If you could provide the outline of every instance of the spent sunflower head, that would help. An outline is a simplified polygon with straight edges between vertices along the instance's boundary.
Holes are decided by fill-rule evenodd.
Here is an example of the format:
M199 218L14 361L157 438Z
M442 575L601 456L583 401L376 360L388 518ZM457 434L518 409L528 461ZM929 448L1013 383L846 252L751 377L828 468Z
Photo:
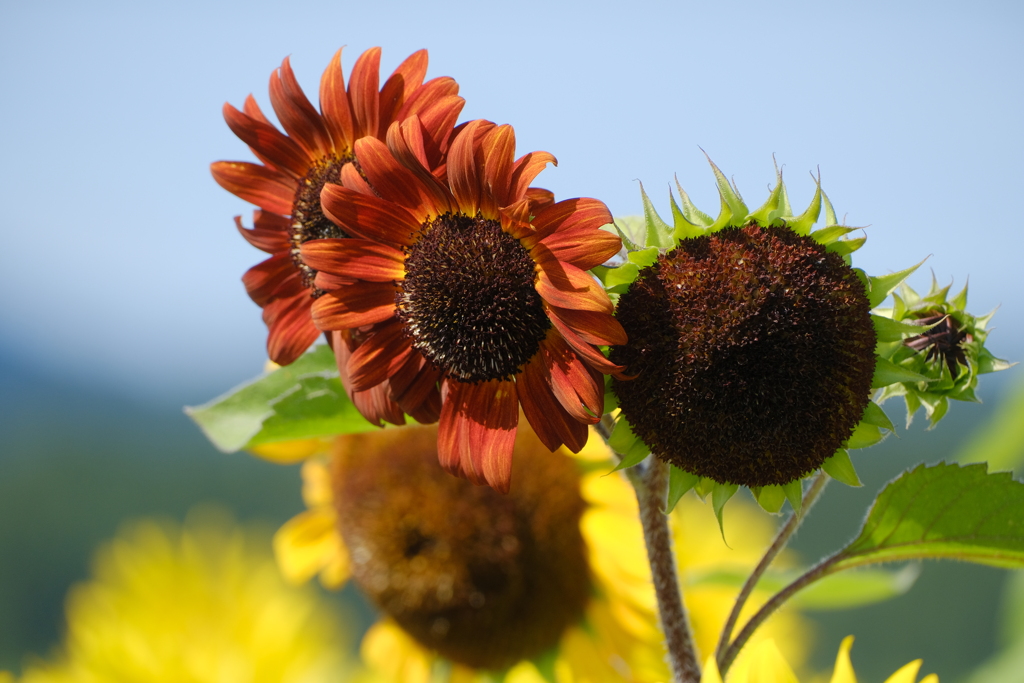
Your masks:
M893 426L872 397L872 391L910 379L928 384L929 379L890 362L885 356L920 329L872 311L915 269L877 278L851 267L851 255L866 239L845 237L856 228L840 225L820 183L806 212L793 214L781 173L766 203L750 211L737 190L712 162L721 200L721 213L714 219L696 209L678 183L680 203L672 196L673 226L663 222L644 193L645 218L641 232L622 232L630 251L625 265L602 274L613 292L618 292L617 318L628 334L629 343L612 348L609 358L636 379L613 383L624 420L619 427L619 448L651 453L675 466L676 493L694 486L703 495L712 491L717 513L739 486L748 486L765 508L776 512L788 497L795 508L801 504L800 479L820 468L848 484L859 484L846 450L876 444ZM824 206L825 226L812 231Z
M454 681L491 681L493 672L508 672L505 681L584 680L664 681L668 676L662 635L659 630L635 496L621 475L605 476L612 454L598 437L576 455L563 448L551 454L526 423L518 431L514 466L517 484L507 496L447 475L436 462L436 426L411 426L338 438L328 459L311 459L303 465L304 495L309 509L288 522L275 536L275 548L284 576L299 583L319 573L323 584L337 588L351 577L385 614L362 640L363 661L385 681L425 683L446 670ZM771 523L741 507L737 511L752 531L732 549L725 548L714 527L698 515L676 516L675 536L680 548L680 577L686 588L697 645L709 653L735 599L736 588L710 579L722 572L752 568L772 533ZM774 637L785 645L788 656L801 660L806 631L801 619L786 612L776 616L757 637Z
M161 683L242 681L304 683L309 681L342 680L354 670L347 653L351 637L337 615L314 591L289 585L282 579L269 550L268 534L257 529L238 527L226 513L213 508L198 508L189 513L184 526L156 520L141 520L125 526L114 540L97 551L92 578L71 588L66 604L67 632L60 648L49 661L30 661L20 680L24 683L100 683L110 681Z
M317 272L302 259L299 247L308 240L327 237L338 238L348 234L323 215L319 194L324 185L341 182L343 175L360 173L353 152L355 142L364 137L383 138L391 123L417 113L425 126L426 148L439 154L446 146L464 102L453 79L442 77L423 83L427 67L427 50L420 50L405 60L385 82L379 87L380 48L370 48L357 59L346 90L339 50L324 72L320 84L320 112L315 109L301 89L286 58L270 79L270 101L284 132L279 131L262 112L250 94L241 111L226 103L222 112L228 125L262 163L217 161L210 166L216 182L235 195L258 206L252 230L242 227L241 217L234 218L239 231L249 243L272 256L244 274L243 281L252 300L261 307L269 332L267 346L269 358L284 365L292 362L315 341L320 332L313 323L309 311L312 301L323 293L313 284Z
M603 373L618 372L596 346L626 341L621 327L612 316L612 302L589 272L620 249L620 238L599 228L612 220L606 206L596 199L572 199L555 203L549 192L529 187L535 176L555 158L543 151L516 158L514 129L478 119L461 128L441 163L425 153L423 123L415 116L390 127L386 142L364 137L354 147L363 176L352 174L324 188L321 197L325 214L353 238L314 240L301 245L302 259L319 272L314 284L327 292L312 305L315 325L330 332L343 380L351 392L381 389L379 402L359 406L367 418L378 423L397 408L424 423L440 419L438 453L446 470L507 492L520 405L543 443L552 451L563 444L577 452L587 440L587 427L603 415Z

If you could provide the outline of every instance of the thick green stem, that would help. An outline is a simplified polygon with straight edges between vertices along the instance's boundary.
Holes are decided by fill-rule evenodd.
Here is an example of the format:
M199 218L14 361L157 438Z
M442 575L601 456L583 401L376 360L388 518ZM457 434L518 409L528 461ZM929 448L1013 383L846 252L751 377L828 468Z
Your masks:
M723 674L728 667L724 667L724 656L728 648L732 634L743 608L759 580L774 559L785 547L790 539L797 530L828 482L829 476L820 470L804 495L800 509L793 512L782 527L763 557L746 581L738 594L733 608L722 631L716 650L716 659Z

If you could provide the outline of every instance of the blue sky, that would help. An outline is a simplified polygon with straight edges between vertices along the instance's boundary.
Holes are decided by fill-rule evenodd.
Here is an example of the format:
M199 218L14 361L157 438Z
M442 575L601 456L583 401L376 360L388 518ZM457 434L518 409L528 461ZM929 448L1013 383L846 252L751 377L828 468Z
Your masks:
M927 286L929 267L942 281L971 279L971 308L980 313L1001 304L990 346L1003 357L1024 358L1024 300L1020 262L1024 239L1017 205L1024 180L1024 40L1024 4L913 2L502 3L292 2L70 3L38 1L0 8L0 80L4 91L0 137L0 349L10 359L43 372L112 386L136 396L197 403L258 372L264 359L264 329L238 278L262 256L236 235L231 218L252 208L215 185L207 169L211 160L252 158L219 116L225 100L239 106L250 91L265 105L268 76L287 54L307 92L315 93L320 73L335 50L344 44L346 70L364 49L380 44L386 73L416 48L430 49L430 75L457 78L468 103L463 116L514 124L521 152L544 148L561 162L538 177L557 197L592 196L604 200L616 215L639 213L639 179L661 208L667 208L666 190L675 173L699 206L717 210L713 180L699 146L735 181L751 204L759 204L774 176L772 154L784 166L794 204L806 204L814 189L808 172L820 167L824 188L848 224L871 226L855 263L874 273L900 269L932 255L915 284Z

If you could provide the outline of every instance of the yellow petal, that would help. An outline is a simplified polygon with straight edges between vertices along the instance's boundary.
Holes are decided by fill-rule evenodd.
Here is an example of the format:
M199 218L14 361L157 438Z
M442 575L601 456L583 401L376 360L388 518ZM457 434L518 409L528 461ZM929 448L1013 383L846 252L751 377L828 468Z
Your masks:
M330 579L338 586L348 578L348 555L335 526L335 513L329 508L316 508L299 514L284 524L274 535L273 546L280 570L286 580L295 584L304 583L323 569L330 568Z
M849 655L854 640L854 636L850 635L845 638L842 642L837 656L833 674L830 683L856 683L856 678Z
M911 662L903 666L885 681L885 683L915 683L922 661L920 659Z
M431 679L431 656L391 621L382 621L373 625L364 636L361 647L362 658L373 668L384 673L387 680L409 683L429 683Z
M312 508L320 506L333 506L333 492L331 484L331 475L330 470L326 463L318 459L306 461L302 467L301 474L303 483L302 490L303 499L308 508Z
M709 656L705 664L701 679L701 683L722 683L722 679L719 672L714 656Z
M776 646L774 640L766 639L756 646L750 658L747 683L799 683L794 673Z

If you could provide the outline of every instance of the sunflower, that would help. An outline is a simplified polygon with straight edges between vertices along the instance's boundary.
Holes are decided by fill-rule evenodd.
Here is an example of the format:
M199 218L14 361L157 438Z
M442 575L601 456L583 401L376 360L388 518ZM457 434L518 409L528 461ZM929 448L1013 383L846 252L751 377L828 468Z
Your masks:
M422 124L425 154L438 156L445 150L464 101L457 96L458 86L452 78L442 77L423 83L428 61L427 50L415 52L399 66L378 91L381 48L371 48L357 59L346 91L339 49L323 74L320 85L320 113L310 103L295 79L288 57L271 76L269 89L272 106L285 132L280 132L266 117L250 94L241 111L226 103L222 112L228 125L262 163L217 161L210 166L214 178L223 188L260 208L254 212L254 228L243 228L240 216L234 219L239 231L249 243L272 256L248 271L242 278L251 299L261 307L269 332L267 346L270 359L288 365L301 355L320 335L309 314L311 302L323 293L314 284L316 273L303 259L298 248L309 239L345 237L346 233L324 216L320 206L320 191L325 185L340 182L347 175L359 175L352 147L362 137L383 137L391 123L417 113Z
M800 683L789 664L770 638L752 647L746 662L731 669L727 678L727 683ZM858 683L849 657L854 639L853 636L848 636L842 641L837 657L830 683ZM886 679L885 683L915 683L922 661L916 660L902 667ZM713 656L708 659L701 683L723 683ZM937 675L931 674L922 679L919 683L940 683Z
M624 367L634 380L612 382L624 418L616 425L618 450L639 458L651 453L673 466L674 498L693 487L703 496L712 492L717 513L740 486L748 486L764 508L776 513L788 497L795 509L801 507L801 479L820 469L849 485L860 485L847 451L876 444L894 427L879 405L888 396L907 393L906 386L923 395L933 378L914 371L922 330L952 319L928 309L917 325L876 307L917 267L875 278L852 266L851 255L866 239L845 237L856 229L840 224L819 180L809 208L797 216L792 210L780 171L767 202L752 212L722 172L711 162L721 199L721 212L716 219L696 209L678 184L679 204L672 195L673 226L661 220L644 192L645 228L625 236L630 252L624 265L602 273L611 291L619 295L616 314L630 341L612 348L608 359ZM966 362L949 333L931 333L945 345L946 366ZM811 231L825 207L825 226Z
M338 616L313 590L291 586L283 581L269 552L265 532L237 527L227 514L209 507L192 510L183 526L149 519L127 524L113 541L97 551L92 579L73 587L66 602L67 630L63 645L49 661L28 662L21 683L99 683L122 680L143 683L250 681L304 683L344 679L354 669L347 653L350 637Z
M574 457L564 447L552 454L525 423L518 431L514 459L517 484L507 496L446 475L436 462L436 426L411 426L337 438L329 459L309 459L303 466L304 496L309 509L285 524L275 536L275 550L284 576L299 584L319 573L323 584L336 589L352 578L385 615L362 639L363 661L385 681L418 682L443 673L452 681L480 681L503 674L506 681L662 681L669 677L635 500L631 488L618 473L607 476L611 452L595 437ZM709 654L735 597L735 590L707 578L722 571L750 569L771 534L771 522L744 506L737 511L751 530L733 551L724 546L713 523L704 515L674 516L681 575L698 647ZM778 614L757 637L773 637L784 643L789 657L802 660L807 635L802 621L791 613Z
M356 174L342 178L342 185L326 185L321 196L324 213L353 238L309 241L301 246L302 259L319 273L316 285L329 291L312 306L316 326L357 336L356 342L341 350L350 390L362 391L386 382L400 409L426 423L435 420L436 392L440 383L439 458L446 470L507 492L520 405L543 443L552 451L563 445L578 452L587 441L587 425L596 423L604 411L604 374L618 371L595 346L626 342L622 329L612 316L612 301L588 271L620 250L620 238L600 228L612 221L606 206L596 199L580 198L553 203L550 193L528 187L553 156L539 151L514 159L515 139L512 127L479 120L468 123L453 140L443 170L423 153L422 133L414 118L390 127L386 143L367 137L355 143L356 159L374 192ZM381 416L363 413L374 422Z

